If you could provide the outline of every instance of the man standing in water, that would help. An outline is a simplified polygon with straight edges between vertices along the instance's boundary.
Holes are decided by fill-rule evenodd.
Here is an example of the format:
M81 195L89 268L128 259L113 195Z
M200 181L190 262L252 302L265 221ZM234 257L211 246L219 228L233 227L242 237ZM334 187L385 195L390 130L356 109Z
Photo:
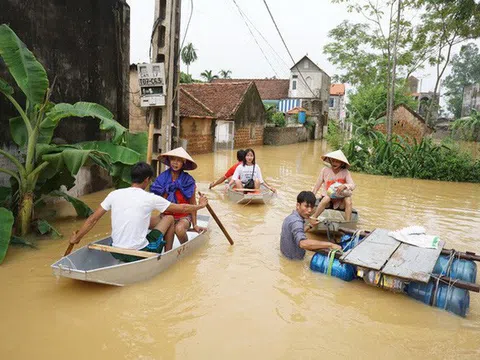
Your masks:
M311 239L307 239L305 233L306 229L309 227L309 223L305 225L305 220L311 216L316 200L315 195L309 191L303 191L298 194L296 208L290 215L285 218L282 227L280 246L281 251L284 256L290 259L303 259L307 250L313 251L321 249L342 249L339 245L330 242Z
M87 234L107 211L112 210L112 246L120 248L162 253L161 252L166 241L165 251L171 250L174 237L174 219L172 215L165 216L161 214L157 216L151 216L153 209L162 212L169 211L173 213L192 213L205 207L209 203L205 196L201 196L198 205L172 203L162 197L145 191L154 176L153 167L143 162L139 162L132 167L131 173L132 187L111 191L96 210L84 223L81 228L72 235L69 243L76 244ZM138 260L135 256L112 253L117 259L128 262Z

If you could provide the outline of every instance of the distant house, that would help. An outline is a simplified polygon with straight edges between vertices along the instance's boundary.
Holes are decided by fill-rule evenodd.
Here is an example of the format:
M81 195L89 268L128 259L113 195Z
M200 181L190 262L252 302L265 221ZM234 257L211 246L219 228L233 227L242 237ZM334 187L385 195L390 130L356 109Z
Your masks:
M330 88L329 109L329 118L339 120L343 122L345 119L345 84L331 84Z
M261 98L262 102L267 105L277 105L279 101L288 97L289 81L288 79L215 79L211 82L216 83L221 83L244 82L249 82L253 81L257 88Z
M471 109L475 109L480 112L480 83L478 83L473 85L467 86L464 89L462 105L462 109L461 116L463 117L471 115Z
M186 140L187 149L191 154L209 152L221 149L244 148L262 145L266 115L265 110L255 83L251 82L219 82L184 84L180 85L180 138Z
M435 130L427 125L424 118L405 104L400 104L394 107L393 116L393 126L392 133L405 137L415 138L418 142L424 137L431 134ZM386 125L383 123L377 126L377 128L380 132L386 133ZM378 117L380 118L384 117L385 113Z

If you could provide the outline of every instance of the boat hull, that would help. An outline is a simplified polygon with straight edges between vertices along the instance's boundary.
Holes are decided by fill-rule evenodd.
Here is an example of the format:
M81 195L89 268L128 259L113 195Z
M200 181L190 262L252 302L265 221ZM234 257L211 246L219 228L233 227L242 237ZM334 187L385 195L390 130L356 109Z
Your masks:
M324 232L328 230L331 231L338 231L339 227L350 228L355 228L358 222L359 218L358 212L353 209L351 221L347 222L345 220L345 212L342 210L325 209L319 218L320 222L317 226L312 229L312 231L317 232Z
M239 204L245 204L243 205L254 204L267 204L274 198L274 193L267 188L262 184L260 189L260 193L253 193L249 192L245 193L240 191L234 191L230 186L227 190L228 199Z
M128 285L133 283L147 280L157 275L205 244L207 238L205 233L188 232L189 240L184 244L180 244L176 239L172 250L154 257L147 258L129 263L125 263L114 258L111 254L107 252L89 249L87 245L59 260L51 265L54 275L85 281L120 286ZM198 215L198 226L207 227L209 220L209 216L202 215ZM111 245L111 238L109 237L95 242L96 244Z

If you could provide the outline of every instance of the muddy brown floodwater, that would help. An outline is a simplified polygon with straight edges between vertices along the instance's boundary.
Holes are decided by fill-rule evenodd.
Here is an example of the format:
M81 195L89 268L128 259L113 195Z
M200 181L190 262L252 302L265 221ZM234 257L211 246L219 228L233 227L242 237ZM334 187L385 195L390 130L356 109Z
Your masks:
M312 188L322 166L320 156L329 149L320 141L277 147L259 147L255 149L264 177L279 190L279 196L271 206L245 206L228 203L220 186L208 192L208 182L220 176L234 161L234 151L194 156L200 167L191 173L211 200L211 204L229 230L236 243L231 247L213 221L209 228L207 245L151 280L122 288L81 282L52 276L50 265L64 253L68 239L39 241L39 250L12 248L0 270L1 297L0 318L0 359L304 359L333 358L374 359L447 358L480 359L480 294L471 293L470 312L466 320L403 296L369 287L359 280L350 283L309 271L310 252L303 262L288 261L280 256L279 236L282 219L293 210L298 191ZM447 247L480 252L480 184L438 182L365 175L353 173L357 185L353 203L361 215L360 228L384 227L392 229L420 223L447 242ZM68 235L81 224L69 207L63 205L58 208L59 219L54 223L62 233ZM109 234L109 217L100 222L82 241L82 245ZM103 191L82 198L95 208L109 191Z

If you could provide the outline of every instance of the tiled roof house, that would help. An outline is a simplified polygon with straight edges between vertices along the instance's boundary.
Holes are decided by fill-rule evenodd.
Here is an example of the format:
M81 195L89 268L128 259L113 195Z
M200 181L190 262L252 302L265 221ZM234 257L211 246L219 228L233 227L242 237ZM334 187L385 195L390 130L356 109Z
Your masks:
M265 123L265 110L258 91L254 82L232 82L224 82L181 84L179 93L180 115L180 137L187 140L187 149L191 154L211 152L220 144L228 148L248 147L263 144L263 131Z
M224 83L247 82L254 82L257 88L261 98L265 102L272 101L276 101L284 99L288 97L289 81L288 79L214 79L212 83Z

